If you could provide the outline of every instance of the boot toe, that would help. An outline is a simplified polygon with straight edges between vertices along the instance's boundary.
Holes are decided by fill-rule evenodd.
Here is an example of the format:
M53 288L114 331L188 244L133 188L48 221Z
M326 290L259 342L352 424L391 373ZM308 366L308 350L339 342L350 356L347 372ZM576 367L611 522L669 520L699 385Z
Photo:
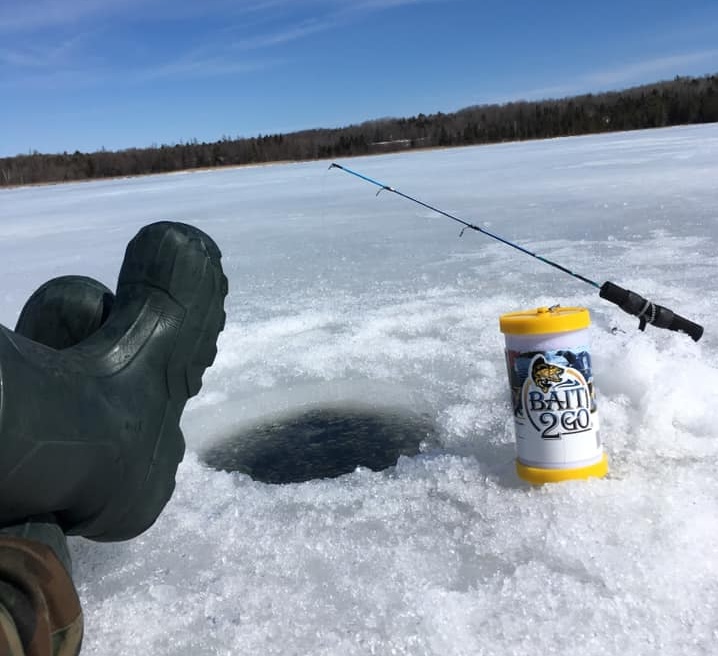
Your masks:
M196 227L181 223L162 221L144 227L129 244L118 280L118 300L128 296L145 294L148 288L163 291L184 310L181 328L177 331L174 353L174 362L170 363L168 384L172 390L177 379L181 376L188 396L193 396L200 390L203 371L213 363L216 353L216 341L225 324L224 300L228 290L227 279L222 270L220 249L208 235Z
M162 221L148 225L141 229L128 245L118 281L118 296L123 287L135 284L148 284L165 291L182 306L190 306L198 302L197 296L203 291L198 283L208 276L222 277L221 260L221 252L212 238L196 227L176 222ZM226 295L226 278L224 292Z

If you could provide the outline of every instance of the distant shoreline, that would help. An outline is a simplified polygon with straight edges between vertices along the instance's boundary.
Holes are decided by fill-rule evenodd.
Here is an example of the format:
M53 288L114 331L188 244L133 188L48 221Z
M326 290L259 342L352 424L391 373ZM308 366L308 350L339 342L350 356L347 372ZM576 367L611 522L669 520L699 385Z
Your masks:
M36 182L5 185L0 185L0 193L4 190L15 190L25 188L68 185L71 184L94 183L117 180L142 178L158 176L184 175L199 172L228 170L244 168L266 167L267 166L300 163L307 161L319 161L317 160L288 160L284 161L272 161L259 163L237 164L222 166L210 166L159 172L141 173L122 175L93 178L87 178L71 180L41 181Z
M37 187L55 186L85 183L96 183L106 181L127 180L161 176L184 175L203 172L213 172L294 164L301 164L315 162L330 162L342 157L329 157L319 159L315 158L291 160L281 160L199 167L166 171L111 176L70 180L42 181L22 184L0 185L0 191ZM682 124L665 126L653 128L640 128L632 130L618 130L601 132L530 139L521 139L487 143L473 144L465 144L450 146L430 146L392 151L368 153L345 156L350 158L363 157L378 157L403 153L413 153L450 150L462 148L469 148L544 141L605 135L608 136L623 133L658 130L686 127L696 127L700 125L710 125L711 123L699 124Z
M425 150L510 143L711 123L718 122L718 74L699 77L677 77L672 80L616 91L537 101L522 101L470 107L448 114L419 115L408 118L386 118L340 128L306 130L297 132L206 142L193 141L186 143L90 153L31 154L0 158L0 189L63 183L143 177L154 175L339 159Z

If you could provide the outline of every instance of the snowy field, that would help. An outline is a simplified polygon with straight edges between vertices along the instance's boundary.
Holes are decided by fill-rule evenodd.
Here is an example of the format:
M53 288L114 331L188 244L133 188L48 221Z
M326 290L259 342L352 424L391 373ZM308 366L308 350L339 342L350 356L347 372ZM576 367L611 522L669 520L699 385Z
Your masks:
M87 623L83 655L354 655L710 655L718 649L718 412L718 125L711 125L340 160L344 164L496 232L599 282L609 279L706 326L702 341L650 327L640 334L636 320L598 297L597 290L474 232L459 238L459 225L354 178L315 162L0 191L0 322L12 327L25 300L45 279L70 272L94 276L113 288L126 243L143 224L165 218L196 224L220 244L230 285L227 326L200 395L189 404L183 422L189 452L179 470L176 494L152 530L127 544L96 544L76 537L70 543ZM504 312L554 304L588 306L592 315L591 342L601 430L611 466L608 478L532 488L515 476L513 426L498 318ZM254 474L216 471L206 464L208 452L244 468ZM396 466L373 472L364 457L397 459Z

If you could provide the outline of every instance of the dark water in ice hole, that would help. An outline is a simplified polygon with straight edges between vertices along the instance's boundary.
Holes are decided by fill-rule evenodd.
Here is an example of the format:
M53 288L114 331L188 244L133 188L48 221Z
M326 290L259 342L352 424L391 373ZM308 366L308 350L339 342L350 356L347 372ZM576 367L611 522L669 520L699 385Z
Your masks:
M437 428L428 416L414 414L398 409L383 409L347 407L315 407L298 413L277 418L240 430L203 452L201 456L205 463L217 470L242 472L261 482L279 484L340 476L353 471L359 466L379 471L395 465L400 455L412 456L420 452L422 445L430 446L438 444Z

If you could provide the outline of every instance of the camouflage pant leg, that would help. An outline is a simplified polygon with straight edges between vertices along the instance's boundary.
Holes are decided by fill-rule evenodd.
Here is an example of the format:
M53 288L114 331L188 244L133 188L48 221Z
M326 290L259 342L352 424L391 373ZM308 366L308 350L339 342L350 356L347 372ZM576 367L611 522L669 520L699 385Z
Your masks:
M28 524L20 530L16 528L0 531L0 654L11 656L77 656L82 642L83 622L79 599L67 567L61 562L61 558L69 560L64 535L55 524Z

